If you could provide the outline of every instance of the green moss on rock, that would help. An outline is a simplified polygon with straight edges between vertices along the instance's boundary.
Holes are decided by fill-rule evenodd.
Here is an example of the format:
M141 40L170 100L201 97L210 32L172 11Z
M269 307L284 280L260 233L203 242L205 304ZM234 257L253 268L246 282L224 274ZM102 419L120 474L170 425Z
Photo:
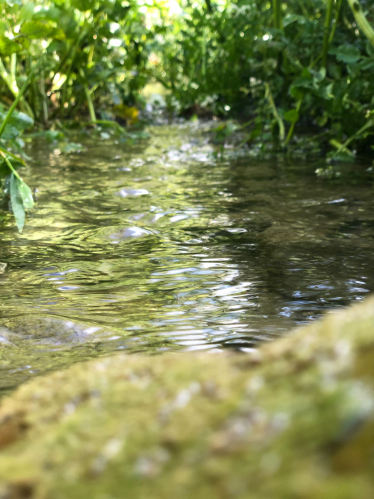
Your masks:
M374 300L370 299L347 310L327 315L323 320L299 329L251 354L171 353L158 356L120 355L83 363L25 384L13 395L3 400L0 407L0 499L59 499L67 498L114 499L127 497L133 499L329 498L374 498Z

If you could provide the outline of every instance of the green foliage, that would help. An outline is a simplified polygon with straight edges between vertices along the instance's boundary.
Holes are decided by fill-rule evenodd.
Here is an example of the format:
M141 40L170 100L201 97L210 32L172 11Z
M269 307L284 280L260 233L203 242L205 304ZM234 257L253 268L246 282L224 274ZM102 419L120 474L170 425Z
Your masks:
M338 61L344 62L344 63L348 64L355 63L361 59L361 54L359 49L352 45L342 45L338 47L330 50L330 53L336 55Z
M83 114L90 117L90 122L115 117L114 106L139 104L139 91L154 77L170 90L169 108L179 111L187 110L197 106L221 117L260 117L262 124L261 139L283 119L297 130L299 125L327 131L325 144L329 144L331 134L343 142L364 125L372 108L374 56L374 50L370 43L370 23L374 16L374 7L364 1L357 9L357 0L317 1L311 3L245 0L182 3L183 8L162 2L109 0L42 0L41 2L9 1L1 4L5 25L0 24L0 52L3 56L3 82L0 88L8 98L17 95L17 88L33 62L45 54L44 70L30 85L21 108L46 128L51 119L75 119ZM369 142L367 136L357 138L355 145L364 150Z
M288 121L292 123L296 123L299 119L299 112L295 109L291 109L284 114L284 118Z
M9 55L22 51L23 47L18 43L10 39L4 35L0 35L0 54L5 55Z
M231 2L215 2L210 13L203 2L185 8L174 21L172 30L168 31L157 54L161 61L156 70L158 79L170 88L174 105L187 109L197 105L209 109L215 114L223 117L228 115L246 119L250 116L261 117L262 131L257 140L264 142L264 134L280 126L282 117L294 126L282 145L288 144L299 127L313 131L318 135L327 134L319 142L327 148L331 147L329 141L332 136L343 142L352 136L368 122L368 113L373 109L374 81L374 53L366 26L374 21L374 6L371 2L361 1L360 20L348 5L358 0L343 1L287 2L260 2L253 0L235 0ZM368 134L356 136L353 145L357 151L368 151L372 138L372 129Z
M75 8L83 12L85 12L93 9L95 5L95 0L72 0L71 3Z
M18 192L23 204L25 210L30 209L32 209L34 205L34 202L31 190L28 185L24 182L17 179L16 178L17 182ZM12 174L12 177L14 177L14 174Z
M22 150L23 144L21 137L23 131L34 124L38 127L47 128L54 119L70 120L89 115L90 121L96 123L111 116L111 109L119 105L133 105L138 101L137 92L149 81L148 58L156 41L154 35L164 29L156 22L146 25L145 11L142 2L115 0L98 1L94 0L46 0L31 2L24 0L9 0L0 2L0 152L0 179L5 195L10 195L13 212L20 230L24 224L24 210L32 208L33 202L30 189L20 178L16 172L26 156ZM166 12L166 8L149 3L145 10L160 19L161 11ZM80 151L82 146L70 142L61 146L65 153ZM43 60L42 69L34 73L35 62ZM60 136L53 138L53 131L49 138L61 140ZM20 111L14 112L16 105Z
M16 221L17 226L20 232L22 232L25 222L25 209L19 187L20 182L12 172L10 179L10 194L12 210L14 214Z
M20 35L26 37L31 40L54 38L60 40L64 40L65 38L64 32L60 29L55 27L52 23L45 22L39 21L31 20L25 22L22 26L21 30Z
M283 150L297 143L300 130L308 130L319 139L321 150L330 151L332 159L363 152L370 152L374 129L372 114L374 102L374 5L367 0L316 0L312 2L240 0L219 0L188 2L168 2L162 0L8 0L0 2L0 121L4 122L10 103L12 116L1 132L0 149L16 168L21 165L12 155L23 156L21 133L34 124L45 131L57 119L60 123L88 121L92 125L109 127L136 122L130 116L120 117L118 109L138 109L143 104L139 93L148 82L158 80L168 89L167 105L169 111L188 115L205 114L251 122L247 143ZM221 129L216 129L216 140L222 145L234 129L232 120ZM12 171L3 157L0 166L0 181ZM42 69L34 71L35 62L43 60ZM66 144L66 152L73 151L75 146ZM25 209L24 198L18 193ZM15 104L19 110L12 114Z

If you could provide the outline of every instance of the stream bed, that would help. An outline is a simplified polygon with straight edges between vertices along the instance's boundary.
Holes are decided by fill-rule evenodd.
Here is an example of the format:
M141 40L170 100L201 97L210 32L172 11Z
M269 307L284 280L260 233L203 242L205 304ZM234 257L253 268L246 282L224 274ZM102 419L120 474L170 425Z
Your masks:
M18 234L11 215L6 216L0 227L1 249L0 261L7 264L6 271L0 275L0 393L8 392L31 377L87 359L120 351L154 354L170 350L235 349L245 351L285 333L293 327L314 320L328 309L345 306L364 297L374 289L374 220L373 173L368 164L344 165L338 167L340 175L329 179L318 178L315 173L316 164L288 158L260 160L248 155L237 155L229 148L223 158L213 154L217 148L209 143L208 135L192 125L171 125L151 128L149 138L133 144L79 137L85 148L80 154L61 154L57 146L36 140L27 152L34 160L24 177L36 192L37 203L22 234Z

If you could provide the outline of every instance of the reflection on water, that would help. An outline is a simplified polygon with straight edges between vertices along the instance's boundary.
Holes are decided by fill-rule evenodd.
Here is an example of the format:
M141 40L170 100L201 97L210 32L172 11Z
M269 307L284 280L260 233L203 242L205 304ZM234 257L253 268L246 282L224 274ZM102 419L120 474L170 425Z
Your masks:
M151 139L132 146L87 139L87 152L69 157L56 156L48 145L36 144L30 154L37 159L30 170L28 182L37 189L37 207L30 215L23 234L17 234L10 216L1 230L2 249L0 261L8 263L7 271L0 276L0 389L10 389L34 374L65 366L73 362L122 349L131 352L159 352L172 349L248 348L282 334L294 325L315 319L323 310L361 299L374 288L372 268L374 263L373 242L374 230L372 174L360 166L346 168L337 180L319 180L314 174L315 166L282 160L267 162L244 158L217 160L204 135L185 127L153 128Z

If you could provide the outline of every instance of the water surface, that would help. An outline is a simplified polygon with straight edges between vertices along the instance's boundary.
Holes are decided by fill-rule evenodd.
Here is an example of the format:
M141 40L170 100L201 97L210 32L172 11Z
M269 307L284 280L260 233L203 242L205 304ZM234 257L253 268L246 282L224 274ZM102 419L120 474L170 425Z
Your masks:
M8 264L7 271L0 276L0 390L10 390L33 375L69 365L74 362L120 350L151 353L182 349L189 350L223 348L248 349L283 334L295 325L313 320L327 309L344 306L361 299L374 289L373 269L374 261L373 175L367 164L341 167L341 175L333 179L318 179L315 174L316 165L284 158L265 161L251 157L235 157L230 150L224 159L216 157L206 135L188 125L155 127L151 131L151 138L132 145L86 137L84 153L68 155L60 154L56 147L37 141L28 152L35 160L25 175L30 185L37 190L37 205L28 218L24 232L18 235L10 214L0 227L1 261Z

